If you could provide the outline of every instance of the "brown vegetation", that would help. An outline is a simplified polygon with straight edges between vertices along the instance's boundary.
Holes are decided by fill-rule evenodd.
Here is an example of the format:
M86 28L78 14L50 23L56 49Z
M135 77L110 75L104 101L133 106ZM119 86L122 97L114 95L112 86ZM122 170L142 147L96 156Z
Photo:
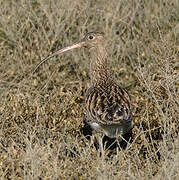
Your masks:
M74 1L70 0L52 1L39 0L29 1L8 1L0 1L0 125L0 179L150 179L179 179L179 142L178 138L179 124L179 49L179 3L175 0L153 1L142 1L138 0L130 1L123 0L119 1ZM84 50L78 50L64 54L41 66L37 72L31 73L36 65L47 55L57 49L78 41L87 31L100 31L104 32L108 46L108 50L112 72L120 84L127 89L132 98L134 110L134 118L133 141L124 150L112 152L110 156L101 157L99 152L85 139L80 130L83 125L84 112L83 107L83 101L85 92L89 86L88 55Z

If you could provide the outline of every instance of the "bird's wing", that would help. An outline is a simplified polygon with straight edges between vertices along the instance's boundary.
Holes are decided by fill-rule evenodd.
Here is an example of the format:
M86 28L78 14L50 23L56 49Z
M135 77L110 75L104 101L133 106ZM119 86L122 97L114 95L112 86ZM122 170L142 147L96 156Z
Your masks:
M130 104L130 99L128 93L118 85L114 85L106 88L102 87L97 87L99 88L93 87L89 88L86 94L86 107L88 118L91 121L95 121L104 124L117 124L124 123L130 121L131 121L132 116Z

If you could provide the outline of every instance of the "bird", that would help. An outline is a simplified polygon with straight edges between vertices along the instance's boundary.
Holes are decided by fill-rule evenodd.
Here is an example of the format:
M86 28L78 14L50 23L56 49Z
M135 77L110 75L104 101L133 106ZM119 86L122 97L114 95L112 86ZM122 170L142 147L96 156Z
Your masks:
M74 44L58 50L41 61L36 67L34 71L36 71L39 66L44 63L48 60L55 56L59 55L67 51L78 48L85 47L89 50L90 54L90 66L89 70L90 76L90 86L86 92L85 97L84 106L85 104L85 122L92 130L92 134L101 134L106 136L110 138L115 138L119 142L123 141L123 136L129 132L133 128L132 107L130 97L128 93L125 89L121 87L114 77L111 74L109 66L109 60L106 47L105 39L103 34L99 32L89 32L78 42ZM102 142L101 138L100 140L101 144Z

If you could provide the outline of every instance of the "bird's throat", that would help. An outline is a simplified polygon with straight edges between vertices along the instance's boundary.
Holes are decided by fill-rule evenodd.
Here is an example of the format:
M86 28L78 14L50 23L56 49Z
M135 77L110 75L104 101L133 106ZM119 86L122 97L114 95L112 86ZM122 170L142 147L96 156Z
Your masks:
M97 47L99 46L92 48L91 48L90 52L91 56L90 63L90 72L91 80L91 84L95 85L96 84L101 82L99 81L103 81L109 78L110 77L109 66L108 68L107 54L105 48L101 46L102 47Z

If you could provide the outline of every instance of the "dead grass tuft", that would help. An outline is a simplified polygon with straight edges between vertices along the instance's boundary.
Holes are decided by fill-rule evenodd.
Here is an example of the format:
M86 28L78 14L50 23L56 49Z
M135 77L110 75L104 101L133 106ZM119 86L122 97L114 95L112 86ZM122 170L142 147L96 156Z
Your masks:
M0 8L1 15L0 22L0 118L0 179L150 179L179 179L179 144L178 139L179 125L178 121L179 78L178 59L179 43L178 39L179 25L178 2L174 0L156 1L100 1L74 1L70 0L52 1L23 1L0 1ZM37 72L32 74L34 67L47 55L59 47L63 47L79 40L86 32L91 31L104 31L108 45L109 57L111 61L112 72L122 86L128 90L132 97L134 109L134 118L135 126L133 130L133 141L124 150L111 152L109 156L101 157L99 152L85 139L80 130L83 125L84 112L83 107L84 94L89 85L88 62L88 55L82 50L72 52L56 58L41 66Z

